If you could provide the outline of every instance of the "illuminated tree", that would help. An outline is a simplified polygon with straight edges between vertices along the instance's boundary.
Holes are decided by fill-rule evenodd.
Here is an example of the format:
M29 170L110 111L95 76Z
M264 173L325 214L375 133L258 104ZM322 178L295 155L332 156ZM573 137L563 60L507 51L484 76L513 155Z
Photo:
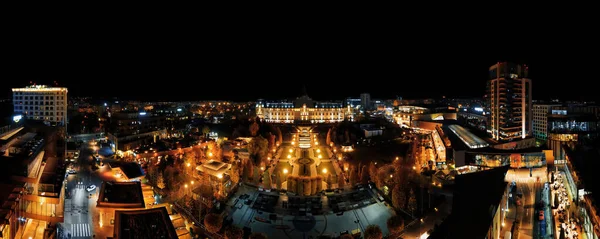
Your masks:
M158 176L157 182L156 184L158 188L162 190L163 189L166 187L162 173L159 173Z
M210 129L206 124L202 129L202 134L203 132L204 136L208 136L209 132L210 134Z
M398 234L402 232L404 229L404 220L401 216L395 215L394 215L387 220L387 225L388 229L392 235Z
M255 121L250 125L249 129L252 137L256 136L259 130L259 126L257 122Z
M367 166L365 164L363 167L362 165L361 176L361 183L364 184L368 184L369 178L369 171Z
M311 179L308 177L304 177L302 181L304 191L304 195L309 196L307 195L311 195L312 186L311 183Z
M414 213L417 211L417 202L415 194L412 188L410 190L408 202L408 210L414 217Z
M337 176L338 180L338 188L342 188L343 189L345 185L345 181L346 182L344 177L342 176L344 175L339 175Z
M281 143L283 142L281 129L278 127L277 126L276 130L278 141L278 143L282 144Z
M193 175L193 170L195 170L196 166L196 155L194 151L187 151L189 152L185 152L183 157L186 171L188 174L189 175Z
M249 237L249 239L268 239L268 237L263 233L256 232L252 233Z
M263 174L263 184L265 189L271 189L271 175L270 175L268 170L265 170Z
M350 177L350 182L351 186L354 186L357 182L359 178L358 175L358 169L357 169L353 167L351 168Z
M223 219L222 219L221 215L212 213L207 214L204 219L204 224L207 230L212 233L218 233L220 230L222 226Z
M295 189L295 185L293 183L293 177L295 177L291 175L286 177L288 178L286 179L287 183L287 191L291 192L295 192L294 189Z
M375 225L369 225L365 230L364 235L364 239L381 239L383 238L383 234L379 226Z
M268 147L268 140L261 136L256 136L258 137L255 137L249 142L248 147L248 151L250 155L251 162L255 165L259 165L263 162L264 162L268 153L269 148Z
M243 239L243 230L236 226L232 225L228 227L227 227L224 233L225 239Z
M372 182L375 183L378 188L379 188L380 184L378 174L378 169L374 163L372 161L369 166L369 177Z
M402 188L399 184L395 186L392 191L392 205L397 209L404 209L406 202L406 194L403 187Z
M323 189L322 185L323 177L320 175L318 175L315 180L315 183L314 183L316 187L316 192L321 192Z
M281 176L278 175L280 174L275 174L276 188L277 190L281 190L282 186Z
M234 185L239 183L240 179L240 172L238 165L237 167L237 163L234 163L232 167L230 178L232 182Z
M331 130L332 132L331 128L329 128L327 133L326 136L326 143L328 146L331 142Z

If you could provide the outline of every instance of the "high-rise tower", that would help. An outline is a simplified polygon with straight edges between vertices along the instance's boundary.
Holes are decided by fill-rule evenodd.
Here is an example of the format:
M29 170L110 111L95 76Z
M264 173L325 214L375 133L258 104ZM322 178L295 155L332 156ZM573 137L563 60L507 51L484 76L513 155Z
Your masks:
M505 62L499 62L489 68L490 78L488 85L487 99L490 110L490 128L493 139L503 141L508 141L526 137L531 135L532 131L532 84L530 79L528 79L528 66Z

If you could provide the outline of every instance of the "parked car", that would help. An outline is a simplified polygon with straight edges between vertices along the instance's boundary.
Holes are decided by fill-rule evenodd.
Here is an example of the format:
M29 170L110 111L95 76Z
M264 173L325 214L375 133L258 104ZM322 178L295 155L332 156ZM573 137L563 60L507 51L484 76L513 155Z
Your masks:
M89 192L90 192L96 189L96 186L95 185L91 185L89 186L85 189Z

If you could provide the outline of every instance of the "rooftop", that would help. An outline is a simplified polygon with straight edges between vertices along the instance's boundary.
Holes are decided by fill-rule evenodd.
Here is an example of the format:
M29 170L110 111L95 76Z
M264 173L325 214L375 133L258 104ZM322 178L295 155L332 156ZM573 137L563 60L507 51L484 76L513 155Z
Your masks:
M198 170L202 172L210 174L217 177L221 177L225 174L226 174L229 169L231 169L231 164L230 164L225 163L217 161L211 160L205 163L204 163L196 168Z
M128 179L138 178L139 177L144 176L144 173L142 169L138 163L132 162L127 162L113 161L115 162L110 162L109 165L112 168L120 168Z
M489 146L489 144L484 140L478 137L466 129L459 125L451 125L447 127L465 143L468 147L472 149L477 148L481 148Z
M145 204L142 190L140 182L103 182L100 189L98 198L97 207L131 208L145 208Z
M115 211L115 223L114 234L115 238L124 238L137 239L154 238L177 239L178 236L165 207L158 207L158 208L139 210L126 210L128 211L119 210Z
M504 180L504 178L509 166L504 166L487 170L458 175L455 178L455 188L452 208L452 212L440 226L440 227L431 234L429 238L435 239L448 238L474 239L485 238L492 224L493 219L506 189L507 184Z

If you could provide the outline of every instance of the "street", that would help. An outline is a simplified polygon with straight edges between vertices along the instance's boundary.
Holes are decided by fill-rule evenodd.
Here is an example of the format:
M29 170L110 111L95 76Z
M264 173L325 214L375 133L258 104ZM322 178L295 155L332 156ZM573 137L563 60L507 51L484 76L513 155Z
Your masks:
M93 148L88 144L83 144L81 148L79 158L73 165L76 172L75 174L71 174L67 177L67 181L65 205L65 220L62 227L65 229L64 235L71 238L93 238L93 228L90 210L95 206L94 197L89 197L97 192L100 186L102 181L95 172L93 172L89 161L93 160ZM85 189L93 183L97 188L89 192Z
M538 231L536 218L537 213L535 204L541 199L538 195L540 195L543 183L547 181L547 171L544 169L533 169L531 170L524 168L522 169L515 169L507 171L506 180L508 182L516 182L518 192L522 193L522 201L523 205L518 207L517 212L517 217L519 218L520 224L518 235L518 238L522 239L537 238Z

